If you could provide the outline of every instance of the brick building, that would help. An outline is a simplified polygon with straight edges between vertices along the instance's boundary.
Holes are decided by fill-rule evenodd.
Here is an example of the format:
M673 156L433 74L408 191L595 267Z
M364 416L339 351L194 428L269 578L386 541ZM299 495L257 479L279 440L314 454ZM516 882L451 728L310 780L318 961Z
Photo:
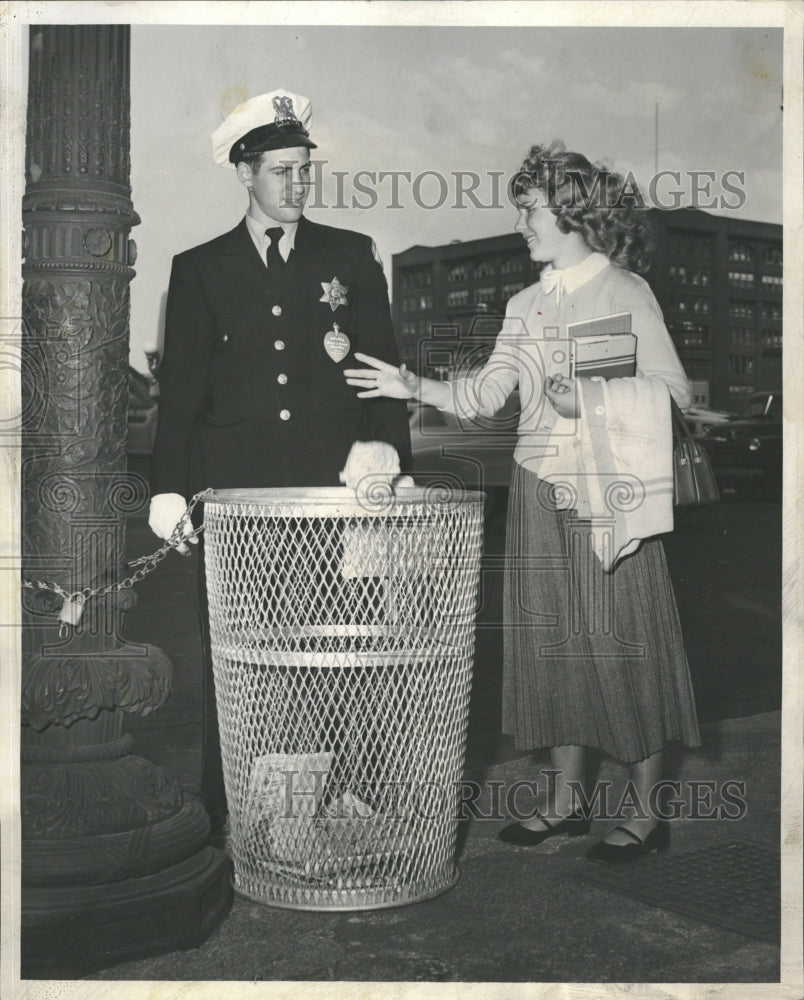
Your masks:
M756 390L779 388L782 383L782 226L713 215L693 208L668 211L651 210L658 237L651 271L646 275L662 308L668 328L693 387L694 402L728 410L737 410L747 395ZM393 313L403 359L422 373L437 377L448 377L454 352L438 350L439 340L493 339L509 297L538 279L539 265L532 263L522 237L514 233L433 247L415 246L393 257Z

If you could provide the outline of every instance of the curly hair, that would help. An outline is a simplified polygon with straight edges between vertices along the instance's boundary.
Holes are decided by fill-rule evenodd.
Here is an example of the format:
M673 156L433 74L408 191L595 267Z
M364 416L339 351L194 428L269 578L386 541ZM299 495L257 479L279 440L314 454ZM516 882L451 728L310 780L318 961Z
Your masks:
M562 233L578 232L591 250L606 254L613 264L640 273L648 270L654 242L654 231L645 208L645 203L631 175L626 179L602 166L593 164L583 154L567 151L563 142L555 140L547 146L533 145L509 186L515 199L535 189L543 193Z

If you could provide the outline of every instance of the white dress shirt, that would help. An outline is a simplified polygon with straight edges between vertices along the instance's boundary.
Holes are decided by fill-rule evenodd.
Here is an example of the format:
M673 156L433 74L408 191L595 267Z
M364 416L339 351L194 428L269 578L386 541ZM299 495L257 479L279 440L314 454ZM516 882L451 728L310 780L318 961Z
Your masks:
M250 235L255 246L261 257L263 263L267 268L267 251L271 244L271 240L267 233L267 229L281 226L284 235L279 239L278 251L286 263L294 247L298 222L288 223L275 222L271 220L271 224L267 224L247 215L246 224Z

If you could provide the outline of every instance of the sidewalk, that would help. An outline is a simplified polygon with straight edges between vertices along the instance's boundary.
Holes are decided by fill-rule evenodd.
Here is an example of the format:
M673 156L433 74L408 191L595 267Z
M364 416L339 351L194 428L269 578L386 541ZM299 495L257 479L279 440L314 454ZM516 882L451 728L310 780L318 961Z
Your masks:
M96 980L294 980L542 982L774 982L779 978L779 948L691 917L651 906L577 878L581 872L599 868L584 859L585 851L608 825L597 821L590 836L577 839L557 838L534 849L508 847L496 839L502 820L470 821L459 860L461 879L454 889L432 900L395 909L349 913L302 912L263 906L236 896L230 915L201 948L120 965L89 977ZM703 747L679 755L673 776L682 782L744 780L748 807L745 817L737 822L680 820L672 824L673 843L665 858L692 846L734 836L779 848L780 716L778 712L707 724L702 730ZM509 783L534 778L547 757L519 757L475 771L470 777ZM598 776L622 784L623 771L607 761ZM158 750L140 745L142 753Z
M779 949L774 945L671 910L654 907L578 877L600 867L585 860L585 851L612 823L596 821L588 838L549 840L536 849L507 847L496 836L505 819L464 822L459 835L460 882L446 894L424 902L388 910L336 913L295 911L264 906L236 896L230 916L199 949L119 965L91 976L93 980L384 981L535 982L773 982L779 979ZM775 591L780 541L775 516L759 520L749 505L722 506L692 514L667 548L680 580L677 588L699 703L703 746L695 751L673 750L667 775L681 781L745 781L746 815L739 821L680 820L673 823L671 850L633 863L641 867L704 844L735 837L779 849L780 718L776 675L778 596ZM169 558L138 587L138 607L126 617L125 636L157 644L171 657L175 692L153 717L128 720L138 753L168 768L190 794L196 792L200 770L199 642L195 606L195 559ZM478 627L465 778L479 782L535 780L548 755L524 756L499 734L501 634L495 623L501 614L500 581L491 575ZM128 548L133 556L152 551L154 542L142 517L128 521ZM734 599L751 583L751 598L767 575L768 611L736 606ZM597 777L615 782L614 801L625 780L625 770L605 760ZM502 552L502 524L488 532L487 552ZM750 876L736 872L734 883L750 897ZM737 553L726 545L736 530L746 541Z

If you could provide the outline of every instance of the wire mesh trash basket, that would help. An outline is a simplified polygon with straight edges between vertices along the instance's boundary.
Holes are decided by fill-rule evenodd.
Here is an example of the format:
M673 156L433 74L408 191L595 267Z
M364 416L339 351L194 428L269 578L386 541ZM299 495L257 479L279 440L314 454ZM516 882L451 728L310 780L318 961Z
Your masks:
M328 910L380 908L418 901L449 889L456 882L455 846L474 647L474 620L482 545L483 493L400 489L395 497L360 497L344 488L218 490L205 501L205 557L212 652L236 891L263 903L294 908Z

